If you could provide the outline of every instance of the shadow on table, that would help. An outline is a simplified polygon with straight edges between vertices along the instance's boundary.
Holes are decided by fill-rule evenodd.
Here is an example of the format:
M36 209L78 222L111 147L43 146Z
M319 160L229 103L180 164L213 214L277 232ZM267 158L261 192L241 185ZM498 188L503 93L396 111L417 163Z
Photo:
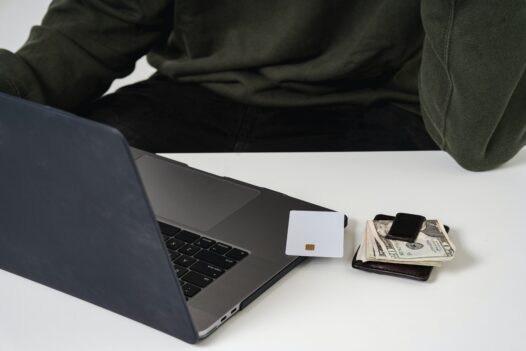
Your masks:
M357 227L357 223L353 218L348 218L348 223L344 233L344 256L343 258L347 265L351 261L353 256L354 256L356 235L358 234Z
M506 169L519 166L524 166L526 163L526 148L521 151L513 158L508 162L504 164L500 167L497 169Z

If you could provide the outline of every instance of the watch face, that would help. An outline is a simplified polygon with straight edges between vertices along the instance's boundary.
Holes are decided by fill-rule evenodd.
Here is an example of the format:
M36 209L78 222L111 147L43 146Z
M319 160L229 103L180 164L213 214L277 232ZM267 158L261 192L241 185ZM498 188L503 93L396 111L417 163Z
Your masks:
M399 240L403 240L414 241L422 228L422 225L425 219L424 217L415 215L399 213L396 217L389 231L388 235L394 238L398 238Z

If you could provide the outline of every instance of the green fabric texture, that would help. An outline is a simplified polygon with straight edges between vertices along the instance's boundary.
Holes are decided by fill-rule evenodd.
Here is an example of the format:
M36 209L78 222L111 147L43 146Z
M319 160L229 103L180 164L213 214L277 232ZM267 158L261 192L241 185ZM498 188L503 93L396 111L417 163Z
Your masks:
M385 102L419 113L433 139L463 167L477 171L494 168L510 159L526 144L526 40L526 2L518 0L266 0L53 0L42 24L33 28L26 44L16 54L0 49L0 91L68 110L72 110L102 95L114 79L125 76L132 71L137 60L147 53L149 62L161 73L179 81L201 84L219 94L244 103L265 106L302 106L332 104L353 104L361 106Z

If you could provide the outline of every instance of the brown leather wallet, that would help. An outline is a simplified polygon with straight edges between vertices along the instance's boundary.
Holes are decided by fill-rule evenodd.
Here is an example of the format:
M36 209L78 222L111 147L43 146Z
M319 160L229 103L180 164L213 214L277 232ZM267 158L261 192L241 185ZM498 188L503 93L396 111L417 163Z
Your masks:
M358 249L353 258L352 263L353 268L384 275L388 275L423 281L427 281L433 268L429 266L424 266L400 264L370 261L366 262L358 261L356 259ZM380 214L375 216L374 220L392 220L396 217ZM449 226L444 226L447 232L449 233Z

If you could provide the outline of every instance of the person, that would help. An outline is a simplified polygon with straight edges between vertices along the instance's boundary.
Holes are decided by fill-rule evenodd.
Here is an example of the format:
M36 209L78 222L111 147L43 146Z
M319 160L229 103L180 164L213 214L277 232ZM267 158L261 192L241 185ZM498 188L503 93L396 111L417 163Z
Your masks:
M0 50L0 91L77 113L82 116L113 125L120 129L132 145L152 151L287 151L444 149L465 169L476 171L492 169L510 159L525 145L526 136L526 8L524 1L428 0L397 1L385 0L230 0L214 1L192 0L53 0L40 26L33 28L25 44L17 53ZM102 97L113 80L133 72L135 62L145 54L157 73L149 79Z

